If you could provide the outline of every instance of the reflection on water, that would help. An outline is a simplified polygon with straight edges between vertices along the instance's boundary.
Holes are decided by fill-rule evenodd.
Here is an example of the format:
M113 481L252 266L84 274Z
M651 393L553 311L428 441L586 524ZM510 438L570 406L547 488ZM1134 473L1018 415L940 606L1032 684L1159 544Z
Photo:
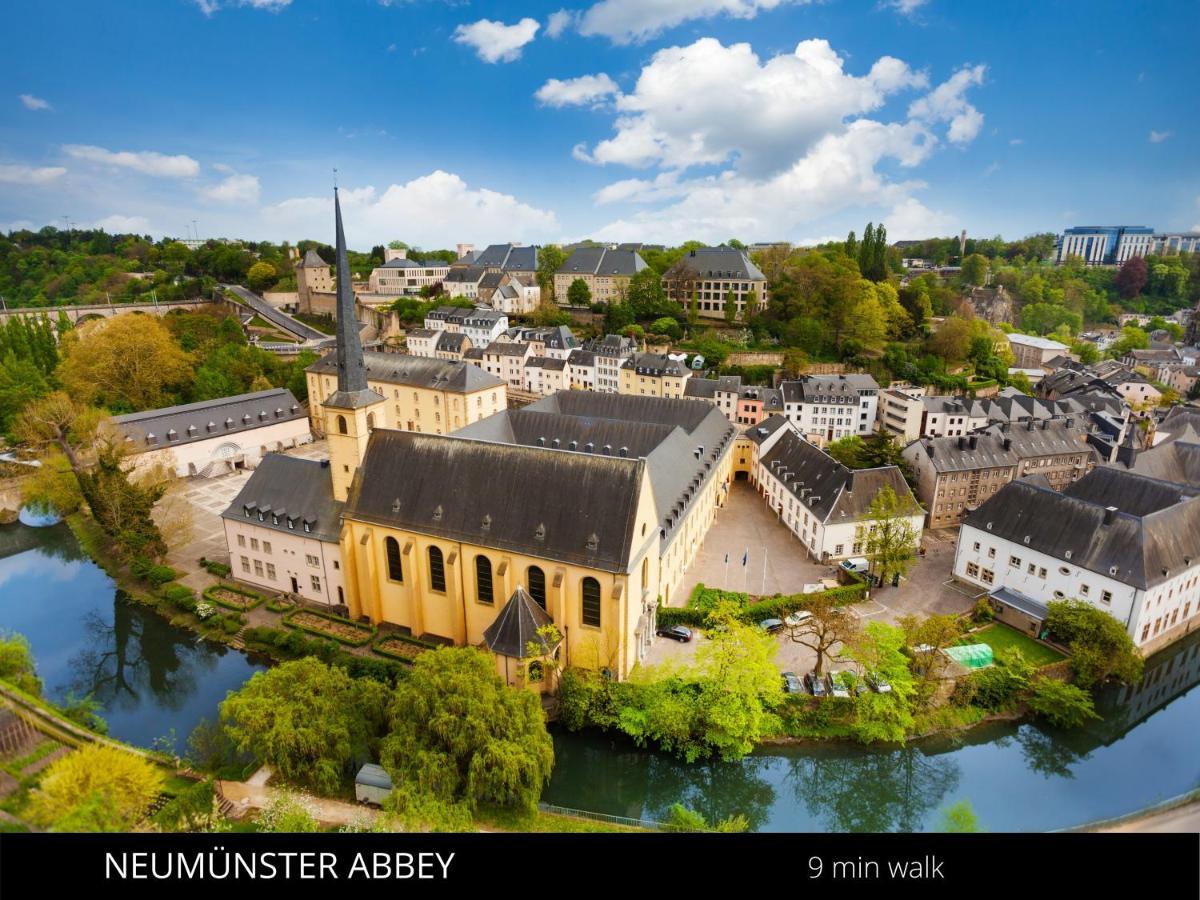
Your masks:
M1106 719L1069 733L1035 723L987 725L962 735L924 741L904 747L869 748L839 743L768 748L737 763L684 764L669 756L639 750L626 741L606 735L555 733L556 766L544 800L561 806L660 821L675 801L703 813L710 821L745 814L756 831L918 831L936 828L943 809L960 800L970 800L984 827L992 831L1050 830L1129 813L1200 786L1200 633L1196 633L1147 661L1145 679L1135 687L1115 686L1101 690L1097 704Z
M152 611L133 603L116 590L111 578L82 554L69 528L63 524L36 530L16 525L0 527L0 628L25 634L30 641L47 696L56 701L93 694L114 736L144 746L173 733L180 751L188 734L201 718L215 718L217 706L228 690L235 689L261 667L227 646L197 640L194 634L172 626Z

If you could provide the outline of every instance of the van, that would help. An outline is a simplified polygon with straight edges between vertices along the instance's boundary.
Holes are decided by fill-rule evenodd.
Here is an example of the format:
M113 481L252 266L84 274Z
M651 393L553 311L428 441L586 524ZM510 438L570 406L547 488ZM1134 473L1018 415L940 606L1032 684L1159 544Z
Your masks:
M869 568L869 563L867 559L862 557L847 558L840 564L842 569L855 574L865 574Z

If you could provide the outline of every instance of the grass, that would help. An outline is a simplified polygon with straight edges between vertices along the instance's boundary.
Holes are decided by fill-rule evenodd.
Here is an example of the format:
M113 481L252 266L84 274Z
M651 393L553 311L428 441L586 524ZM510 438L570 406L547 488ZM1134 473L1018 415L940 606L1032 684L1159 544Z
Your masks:
M332 316L326 315L316 315L304 313L296 313L291 316L298 321L311 327L318 331L328 335L332 335L336 333L336 323Z
M6 761L2 768L18 779L22 777L21 773L23 769L41 760L62 745L57 741L46 738L41 741L33 750L24 756Z
M532 833L597 833L646 831L644 829L549 813L539 810L531 814L493 807L481 808L476 812L475 819L482 826L500 831Z
M995 655L1002 650L1013 648L1020 650L1027 661L1039 667L1058 662L1065 658L1063 654L1022 634L1014 629L1002 623L996 623L965 637L967 641L973 643L985 643L991 646Z

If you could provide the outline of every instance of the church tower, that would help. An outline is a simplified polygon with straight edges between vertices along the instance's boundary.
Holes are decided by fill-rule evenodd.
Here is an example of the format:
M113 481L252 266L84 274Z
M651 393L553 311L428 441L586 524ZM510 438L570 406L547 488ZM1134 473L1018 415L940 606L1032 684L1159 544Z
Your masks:
M326 399L323 406L324 427L329 446L333 493L335 500L346 501L353 476L364 456L369 435L377 420L382 423L384 397L368 387L363 352L355 310L355 301L347 256L339 198L335 187L336 268L337 290L336 343L337 373L337 390Z

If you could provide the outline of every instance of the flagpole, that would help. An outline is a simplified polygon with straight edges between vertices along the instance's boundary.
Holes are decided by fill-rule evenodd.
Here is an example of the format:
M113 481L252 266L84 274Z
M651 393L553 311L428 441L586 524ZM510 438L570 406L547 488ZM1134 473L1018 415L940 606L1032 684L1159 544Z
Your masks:
M743 563L744 579L744 592L748 594L748 546L744 553Z
M728 551L725 555L724 577L723 582L723 590L728 590L728 570L729 556Z
M765 582L767 563L767 549L765 545L763 546L764 553L762 577L762 584L760 593L765 594Z

